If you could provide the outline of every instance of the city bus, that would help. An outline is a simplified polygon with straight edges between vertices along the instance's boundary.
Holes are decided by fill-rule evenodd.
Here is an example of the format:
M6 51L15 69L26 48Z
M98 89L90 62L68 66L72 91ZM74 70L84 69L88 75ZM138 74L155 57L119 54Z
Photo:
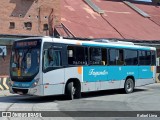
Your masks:
M90 41L59 38L45 37L33 37L14 41L11 54L10 67L10 76L11 80L10 91L11 93L32 95L39 96L43 96L58 95L63 94L70 99L80 98L82 93L86 92L106 90L113 89L123 89L125 93L132 93L135 87L155 83L156 65L156 48L152 47L143 46L135 45L131 42L116 41L112 40L102 39L98 39Z

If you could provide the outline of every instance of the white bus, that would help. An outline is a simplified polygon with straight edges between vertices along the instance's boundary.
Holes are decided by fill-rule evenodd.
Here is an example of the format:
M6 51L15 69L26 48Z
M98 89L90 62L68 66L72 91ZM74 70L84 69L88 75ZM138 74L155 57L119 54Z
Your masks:
M27 38L22 40L18 40L14 42L12 49L10 67L10 72L11 84L10 91L11 93L26 94L40 96L56 95L63 94L67 95L69 99L80 98L81 96L81 92L86 92L102 90L115 89L123 88L126 93L131 93L136 86L140 86L152 83L155 83L156 63L156 50L154 47L140 46L135 45L129 42L110 41L105 39L90 41L84 41L59 38L43 37L37 37L33 38Z

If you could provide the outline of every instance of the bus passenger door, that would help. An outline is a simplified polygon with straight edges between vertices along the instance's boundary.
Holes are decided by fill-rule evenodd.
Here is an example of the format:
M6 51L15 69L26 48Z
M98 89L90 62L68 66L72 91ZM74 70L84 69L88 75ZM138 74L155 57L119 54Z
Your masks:
M44 95L52 95L63 94L64 88L64 74L63 61L62 63L63 55L61 54L64 54L62 48L63 50L63 46L59 44L51 43L53 44L45 43L50 45L45 45L44 43L43 58L43 79L44 91Z
M153 76L153 71L154 73L153 68L151 65L151 52L149 51L141 50L143 51L138 51L139 53L139 78L137 82L137 86L145 85L147 84L154 83Z
M124 79L123 76L124 78L123 74L124 58L124 50L122 49L109 49L109 59L108 74L108 88L111 89L120 88L121 81Z
M108 89L115 89L120 87L121 80L123 80L123 75L122 77L123 73L122 72L123 68L120 66L109 66L108 69Z

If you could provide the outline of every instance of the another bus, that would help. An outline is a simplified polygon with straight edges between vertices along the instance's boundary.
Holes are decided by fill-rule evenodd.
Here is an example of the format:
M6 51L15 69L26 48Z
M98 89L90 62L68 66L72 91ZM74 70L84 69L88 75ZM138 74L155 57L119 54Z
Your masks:
M80 98L82 92L86 92L103 90L116 89L123 89L127 93L133 92L134 88L138 86L142 86L148 84L155 83L156 65L156 48L152 47L134 45L134 44L129 42L111 41L103 39L91 41L85 41L66 39L61 38L41 37L33 37L15 41L12 48L11 58L10 65L10 73L11 83L10 92L12 93L33 95L40 96L44 96L64 94L68 96L69 99Z

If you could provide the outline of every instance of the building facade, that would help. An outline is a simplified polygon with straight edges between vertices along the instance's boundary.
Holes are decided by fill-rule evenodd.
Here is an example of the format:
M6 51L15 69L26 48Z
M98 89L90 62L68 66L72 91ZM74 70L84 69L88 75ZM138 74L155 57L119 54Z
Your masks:
M9 74L9 64L11 49L12 42L16 39L21 38L32 36L52 36L53 34L54 26L58 25L60 24L61 12L60 0L1 0L0 9L0 45L1 47L6 46L6 54L4 58L1 54L0 57L0 76L5 76Z
M39 36L42 35L52 35L54 25L56 25L60 23L60 0L1 0L0 9L0 30L1 28L0 34L19 35L30 35L28 36L35 35Z

